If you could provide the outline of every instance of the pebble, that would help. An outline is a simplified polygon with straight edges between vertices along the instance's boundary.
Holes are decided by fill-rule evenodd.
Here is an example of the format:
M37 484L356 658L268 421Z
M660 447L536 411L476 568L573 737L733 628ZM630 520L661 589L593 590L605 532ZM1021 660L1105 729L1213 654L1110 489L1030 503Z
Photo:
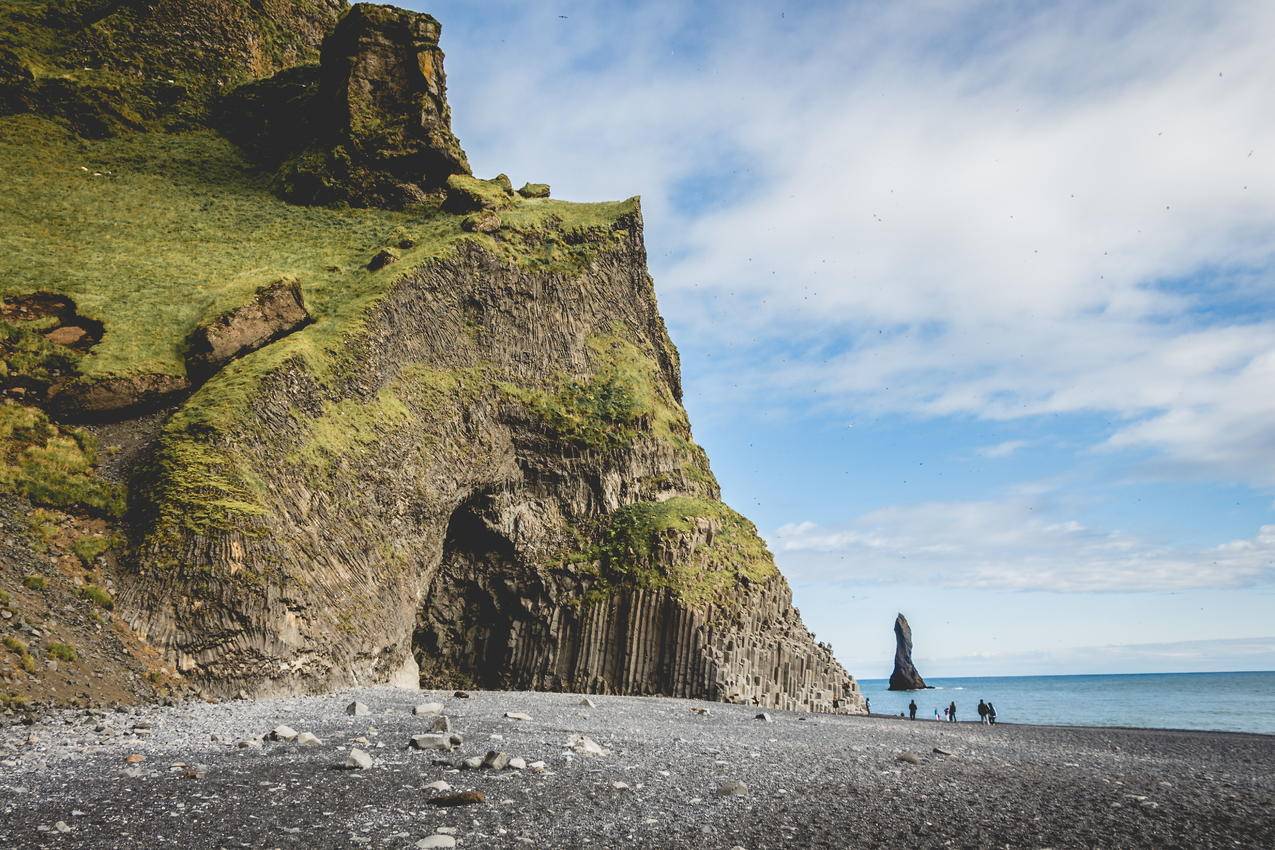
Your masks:
M483 767L495 770L502 770L509 765L510 757L507 753L493 750L490 750L487 754L482 763Z
M72 828L64 821L58 820L54 826L54 830L60 833L69 833Z
M908 752L904 752L896 755L896 761L916 765L922 764L919 756L914 753Z
M270 740L289 742L294 740L298 734L294 729L286 725L278 725L269 734Z
M463 691L457 691L453 693L454 698L467 699L471 697L467 692Z
M608 755L610 752L588 736L576 734L572 736L567 743L568 748L577 753L583 755Z
M448 736L441 734L429 733L431 734L421 734L413 736L410 741L410 747L419 750L450 750L452 745Z
M592 700L587 697L585 697L580 700L579 705L583 707L586 707L591 709L596 708L596 704Z
M368 706L361 702L355 701L346 706L345 712L348 716L366 716L370 714L370 710Z
M142 763L145 757L140 754L134 753L127 756L125 760L127 764L134 765Z
M296 743L300 746L312 747L322 745L321 739L309 732L301 732L296 739Z
M424 703L416 705L413 709L413 714L418 716L437 715L441 714L444 710L443 704L438 702L432 702L430 703Z
M508 719L522 721L528 721L532 720L531 716L525 713L519 712L506 712L504 716Z
M435 848L456 848L456 839L450 835L442 834L434 834L416 842L415 847L419 850L431 850Z
M261 736L239 740L236 746L241 749L263 749L263 741Z
M614 790L620 791L631 790L630 786L626 782L620 781L614 781L610 784Z
M362 770L372 767L373 763L372 757L364 751L357 748L351 748L345 763L345 767L352 769L358 769Z
M440 826L435 829L436 834L451 835L455 835L459 832L455 827L445 826Z
M450 791L452 790L452 786L446 782L441 780L436 780L436 781L429 783L425 786L425 790L431 790L440 793Z
M755 717L756 720L767 722L773 722L772 716L765 712L760 712Z
M726 780L719 784L717 790L717 794L724 797L739 796L746 796L750 792L747 786L744 782L737 780Z
M514 757L509 760L508 767L515 770L525 770L527 767L527 762L521 757Z
M453 807L477 804L486 802L486 797L483 792L471 790L454 794L431 798L426 802L430 805L444 807Z
M463 759L457 766L463 769L478 769L483 767L484 761L483 757L474 756Z
M933 749L933 753L939 755L945 756L949 756L953 755L953 753L942 748L934 747Z

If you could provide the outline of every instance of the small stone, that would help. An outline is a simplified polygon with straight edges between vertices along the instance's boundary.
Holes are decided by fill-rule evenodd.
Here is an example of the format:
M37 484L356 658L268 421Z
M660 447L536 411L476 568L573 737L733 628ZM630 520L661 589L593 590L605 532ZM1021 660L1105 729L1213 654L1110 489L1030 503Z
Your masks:
M701 707L692 707L688 710L692 713L702 716L708 716L712 713L707 708Z
M378 270L398 261L399 255L393 249L387 248L379 251L375 254L367 264L367 268L372 271Z
M772 722L772 718L769 714L765 712L761 712L755 716L755 720L767 722Z
M501 770L508 766L511 757L507 753L493 750L490 750L487 754L482 763L483 767L495 770Z
M717 790L717 794L724 797L741 796L746 796L749 792L747 785L741 781L737 780L726 780L719 784Z
M904 752L896 755L896 761L916 765L921 764L921 759L917 754L910 752Z
M67 346L72 346L84 339L87 335L86 331L80 327L69 325L54 329L44 334L44 337L50 342L58 345Z
M57 832L62 833L68 833L71 831L71 827L63 821L60 820L55 823L54 828Z
M313 747L322 745L321 739L309 732L301 732L296 739L296 743L300 746Z
M439 715L444 711L444 707L442 703L434 702L415 705L413 709L413 714L419 716Z
M435 834L450 835L455 835L459 832L455 827L445 826L440 826L435 829Z
M472 756L461 760L458 766L462 769L479 769L483 767L484 763L484 757Z
M373 759L369 754L362 750L357 748L351 748L345 763L346 768L364 770L372 767L373 763Z
M134 765L142 763L144 760L144 756L138 753L134 753L127 756L125 760L127 764Z
M546 762L538 760L529 764L528 769L537 773L543 773L547 768Z
M201 780L206 778L208 770L206 766L202 765L194 765L188 764L183 767L183 778L193 780Z
M431 724L432 731L438 733L451 733L451 727L450 719L445 715L440 714L434 717Z
M613 781L611 784L612 789L618 791L622 791L631 790L630 786L626 782L620 781Z
M471 790L454 794L431 798L426 802L430 805L442 807L454 807L484 803L486 799L484 792Z
M937 755L945 756L949 756L953 755L953 753L942 748L934 747L932 752Z
M522 721L529 721L532 719L530 715L520 712L506 712L504 716L508 719Z
M294 740L298 734L294 729L286 725L279 725L272 730L269 734L270 740L289 742Z
M263 745L263 740L259 737L238 740L237 747L241 749L262 749Z
M587 736L577 734L572 736L568 741L567 747L576 753L583 755L608 755L609 751Z
M596 708L596 704L592 700L587 697L585 697L580 700L579 704L580 706L592 709Z
M434 850L437 848L456 848L456 839L450 835L442 834L434 834L416 842L415 847L419 850Z
M470 698L470 694L464 691L457 691L453 693L453 698L466 699Z
M440 734L419 734L411 738L410 743L411 748L419 750L451 750L451 744L448 736Z
M510 759L509 758L508 767L515 770L525 770L527 767L527 762L521 757L514 757Z
M434 791L440 793L450 791L452 790L452 786L446 782L441 780L437 780L426 785L424 789Z
M357 701L349 704L345 709L345 713L350 716L366 716L370 714L370 710L367 705Z

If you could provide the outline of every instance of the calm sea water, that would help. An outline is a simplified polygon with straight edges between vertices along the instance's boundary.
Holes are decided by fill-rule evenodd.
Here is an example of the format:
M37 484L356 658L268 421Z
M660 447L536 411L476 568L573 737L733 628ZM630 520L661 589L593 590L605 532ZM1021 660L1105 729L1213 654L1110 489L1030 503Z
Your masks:
M872 714L905 714L910 699L917 699L919 719L933 720L936 711L954 700L957 704L957 720L977 721L978 700L988 700L996 706L998 722L1073 725L1124 726L1255 732L1275 734L1275 672L1244 672L1236 673L1191 673L947 678L926 680L935 689L912 692L890 692L887 680L859 680L864 694L871 699Z

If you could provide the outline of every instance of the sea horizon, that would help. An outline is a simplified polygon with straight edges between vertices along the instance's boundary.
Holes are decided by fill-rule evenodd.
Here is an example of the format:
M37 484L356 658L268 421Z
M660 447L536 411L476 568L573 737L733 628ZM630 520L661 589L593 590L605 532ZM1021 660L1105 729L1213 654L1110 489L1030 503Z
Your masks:
M936 676L925 679L933 688L914 691L889 691L886 678L859 679L860 687L870 701L873 715L906 715L910 700L918 701L918 720L941 720L943 706L957 702L957 721L978 721L977 703L984 699L996 706L998 722L1046 725L1172 729L1275 734L1275 670L1246 671L1206 671L1085 674L1049 674L1006 676Z

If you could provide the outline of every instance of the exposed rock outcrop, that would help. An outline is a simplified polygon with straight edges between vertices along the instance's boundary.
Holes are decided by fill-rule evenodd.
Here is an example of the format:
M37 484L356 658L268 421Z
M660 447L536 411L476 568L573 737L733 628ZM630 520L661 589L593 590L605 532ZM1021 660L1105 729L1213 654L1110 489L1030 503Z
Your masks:
M903 614L899 613L896 618L894 629L896 644L894 668L889 680L889 690L914 690L929 688L917 670L912 660L913 641L909 623Z
M201 382L234 358L256 350L274 340L303 326L311 320L304 305L300 282L292 278L285 278L257 289L249 303L228 311L197 327L190 337L186 358L188 375L194 382Z

